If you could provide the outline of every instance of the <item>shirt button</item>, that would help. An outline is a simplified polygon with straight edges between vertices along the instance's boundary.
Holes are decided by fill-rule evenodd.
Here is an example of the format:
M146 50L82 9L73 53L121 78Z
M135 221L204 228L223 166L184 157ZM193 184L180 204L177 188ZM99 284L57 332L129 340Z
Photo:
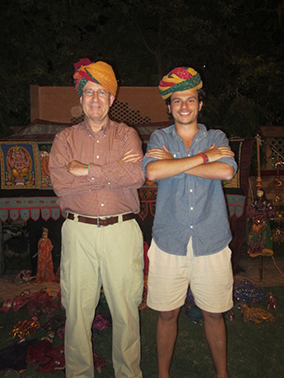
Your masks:
M190 210L193 210L193 207L191 207Z
M92 177L91 180L94 180L96 178Z
M101 204L101 207L105 206L103 205L105 204Z
M99 155L97 155L96 158L99 159Z
M191 188L190 190L191 194L193 191Z
M108 185L110 185L110 182L108 182Z
M95 142L99 143L99 140L98 140Z
M193 229L193 226L191 224L190 228Z

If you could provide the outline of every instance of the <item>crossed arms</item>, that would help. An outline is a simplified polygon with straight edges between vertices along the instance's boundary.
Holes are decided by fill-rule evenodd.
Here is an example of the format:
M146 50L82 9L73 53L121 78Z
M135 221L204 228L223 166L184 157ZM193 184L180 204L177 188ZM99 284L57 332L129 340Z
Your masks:
M74 176L80 177L87 176L88 172L88 165L76 160L73 160L68 164L66 168L68 172ZM141 160L141 156L137 153L133 153L133 149L131 149L122 155L122 156L118 161L118 163L128 163L133 162L133 163L138 161Z
M216 147L214 142L211 147L203 151L208 157L209 161L207 164L203 164L203 158L198 154L188 157L175 159L166 147L162 144L162 149L158 148L154 148L147 151L146 156L158 159L154 161L149 162L146 167L146 174L149 180L154 181L171 177L183 173L190 175L208 179L223 180L230 180L234 174L234 168L226 163L216 161L225 157L233 157L234 155L230 148L225 146Z
M87 152L93 150L91 145L84 146L87 143L76 144L73 136L66 141L66 135L60 133L55 139L53 143L49 161L49 169L54 191L58 197L74 194L81 194L85 192L107 188L114 189L125 187L130 188L137 188L141 186L145 179L142 169L142 156L141 141L136 133L131 133L123 149L120 144L115 151L111 150L112 154L110 160L110 150L105 151L105 155L101 157L100 164L93 162L92 153L85 155L84 147Z

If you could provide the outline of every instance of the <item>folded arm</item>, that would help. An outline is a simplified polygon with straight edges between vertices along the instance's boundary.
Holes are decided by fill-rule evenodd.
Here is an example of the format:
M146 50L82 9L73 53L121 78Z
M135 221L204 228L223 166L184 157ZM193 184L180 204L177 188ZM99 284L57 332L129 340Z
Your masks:
M53 143L49 163L49 168L53 186L55 192L59 197L64 195L82 193L92 190L100 189L107 187L108 189L121 187L125 186L129 187L138 188L143 184L145 179L142 168L142 155L141 142L138 136L133 132L124 147L124 153L121 149L121 155L112 161L108 163L101 165L93 163L86 164L78 160L74 160L69 156L71 155L64 141L56 137Z
M214 144L204 152L208 156L209 162L204 165L202 156L198 154L189 157L174 159L172 155L164 145L162 149L154 148L147 151L146 156L158 159L157 160L149 162L146 167L146 173L149 180L154 181L171 177L183 173L208 179L229 180L234 176L234 168L225 163L216 161L224 157L233 157L234 154L229 147L224 146L216 147Z

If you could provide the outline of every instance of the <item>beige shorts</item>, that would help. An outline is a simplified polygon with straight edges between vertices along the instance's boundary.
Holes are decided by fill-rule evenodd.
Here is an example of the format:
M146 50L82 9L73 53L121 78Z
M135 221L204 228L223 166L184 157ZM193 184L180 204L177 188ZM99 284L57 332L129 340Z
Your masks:
M211 255L201 256L196 257L193 255L191 239L189 240L187 251L187 255L183 256L168 254L159 249L153 239L148 252L149 261L148 290L147 305L151 308L158 311L171 311L184 305L189 284L193 295L195 303L200 309L214 313L220 313L225 312L231 309L233 305L233 276L231 262L231 251L229 247L225 247L222 251Z

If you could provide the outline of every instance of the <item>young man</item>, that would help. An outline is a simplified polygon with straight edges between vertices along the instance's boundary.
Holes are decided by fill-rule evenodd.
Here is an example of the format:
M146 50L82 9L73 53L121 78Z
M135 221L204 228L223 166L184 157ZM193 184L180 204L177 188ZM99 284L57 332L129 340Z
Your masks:
M117 81L111 66L104 62L92 63L87 58L75 65L75 84L85 116L84 121L74 126L65 129L56 135L51 151L49 168L54 190L59 198L58 203L67 216L62 228L61 272L60 277L61 282L62 302L66 312L65 346L66 368L66 378L94 378L93 354L91 340L91 328L99 298L102 283L112 317L113 333L113 364L116 377L142 377L140 366L140 342L138 308L142 298L143 282L143 240L141 231L134 215L139 212L139 200L137 190L144 182L141 142L135 130L125 125L111 121L108 116L109 110L115 98L117 87Z
M189 283L196 303L202 311L204 319L204 331L211 352L217 378L227 378L226 359L226 337L225 326L222 313L232 308L232 292L233 278L231 264L231 252L228 246L231 236L221 180L230 180L236 171L237 166L225 134L219 130L207 130L205 126L197 122L198 114L203 105L201 89L203 85L200 76L193 68L179 67L174 69L160 81L159 90L163 99L167 100L168 110L174 120L174 124L167 128L156 131L151 136L143 163L143 167L149 180L158 182L158 191L153 230L153 238L149 251L148 306L159 312L157 327L157 346L159 373L159 378L168 378L177 332L177 321L180 308L184 303Z

